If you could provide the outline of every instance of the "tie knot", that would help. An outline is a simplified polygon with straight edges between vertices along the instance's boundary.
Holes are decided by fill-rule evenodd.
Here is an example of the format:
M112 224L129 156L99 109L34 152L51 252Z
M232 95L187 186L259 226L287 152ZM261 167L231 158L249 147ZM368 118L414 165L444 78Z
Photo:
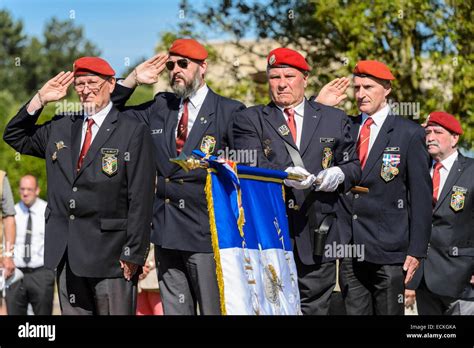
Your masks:
M436 162L434 166L434 170L437 171L438 171L444 166L440 163L442 162Z
M288 108L284 109L285 114L289 117L294 117L294 114L295 112L293 108Z
M368 117L364 124L365 127L370 127L374 122L374 120L370 117Z
M93 119L90 117L87 119L87 127L90 128L91 128L94 123L95 123Z

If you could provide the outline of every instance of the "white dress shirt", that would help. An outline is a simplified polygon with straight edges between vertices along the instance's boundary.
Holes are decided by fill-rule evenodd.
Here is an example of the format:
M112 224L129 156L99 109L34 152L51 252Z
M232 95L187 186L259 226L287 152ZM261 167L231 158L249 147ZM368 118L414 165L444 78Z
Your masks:
M296 125L296 133L297 131L296 140L296 144L299 150L300 147L302 132L304 116L304 110L305 98L303 98L303 101L299 104L293 108L295 112L294 117ZM287 123L288 123L288 117L286 113L283 111L287 108L283 108L279 106L277 106L281 111Z
M82 131L81 144L81 149L84 142L85 136L87 129L87 122L90 117L94 120L94 123L91 128L92 128L92 134L91 145L93 141L98 132L100 127L108 114L112 108L113 104L110 100L110 102L105 108L93 115L85 115L83 123Z
M439 171L440 173L440 182L438 191L438 195L437 199L439 199L439 197L442 191L447 178L452 167L455 161L457 160L458 156L458 152L456 149L456 151L446 158L440 162L442 166ZM434 167L433 165L430 171L431 177L433 177Z
M369 154L374 143L390 111L389 105L387 104L380 110L375 113L371 116L364 113L362 113L362 121L361 126L359 129L359 136L363 125L368 118L371 117L374 121L370 127L370 137L368 149L368 154Z
M192 127L195 122L198 115L201 107L206 97L209 90L208 86L205 84L197 90L195 94L194 94L189 97L188 108L188 118L187 137L189 137ZM178 117L178 121L177 125L179 124L179 121L183 113L184 109L184 101L185 100L181 99L179 107ZM175 131L175 137L177 137L177 126Z
M20 202L15 205L16 215L15 214L16 230L16 237L14 253L14 260L16 267L23 268L23 267L36 268L44 265L44 248L45 226L45 220L44 216L47 203L38 197L30 208L32 223L31 247L30 251L31 259L27 266L23 259L25 250L24 246L28 219L28 209L24 203Z

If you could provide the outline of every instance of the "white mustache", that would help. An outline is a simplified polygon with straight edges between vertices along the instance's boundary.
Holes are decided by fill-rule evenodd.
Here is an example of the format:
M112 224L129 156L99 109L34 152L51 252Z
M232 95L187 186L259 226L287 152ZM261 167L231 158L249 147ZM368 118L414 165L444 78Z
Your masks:
M439 147L439 143L436 141L428 141L427 143L426 141L426 146L433 145Z

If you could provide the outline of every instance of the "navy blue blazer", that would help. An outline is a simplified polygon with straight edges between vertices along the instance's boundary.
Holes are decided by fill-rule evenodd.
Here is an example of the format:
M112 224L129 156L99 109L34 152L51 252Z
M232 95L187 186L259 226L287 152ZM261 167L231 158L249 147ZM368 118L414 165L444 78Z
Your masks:
M341 230L348 233L343 237L344 243L353 239L354 243L364 245L365 260L377 264L394 264L403 263L407 255L421 258L425 257L431 230L432 196L432 184L429 172L430 164L430 157L426 149L424 128L412 121L389 113L370 151L358 185L369 188L369 193L357 193L347 192L340 200L341 207L338 217L338 222ZM350 118L352 136L357 140L362 118L362 115Z
M20 153L45 159L46 165L48 187L47 191L48 203L45 213L45 240L44 261L47 268L56 269L67 249L68 263L75 275L83 277L112 278L124 277L119 260L128 261L142 266L148 255L155 170L153 164L151 136L144 125L112 108L104 120L90 147L79 172L76 169L81 147L83 116L79 114L58 114L52 120L40 125L36 124L41 110L32 116L26 110L27 103L7 125L3 138L11 146Z
M112 96L113 101L121 110L146 124L150 132L154 146L154 158L157 171L157 188L154 202L153 215L153 228L151 241L155 244L168 249L196 252L213 252L212 247L206 198L204 192L207 172L203 170L195 170L186 172L178 165L170 162L169 159L177 157L175 130L177 126L180 100L175 94L166 92L158 93L151 101L138 106L126 107L124 105L134 91L118 84ZM233 147L232 130L232 124L235 113L246 107L242 103L221 96L209 90L183 148L182 154L191 155L194 149L200 149L204 138L212 137L215 141L215 146L211 154L218 155L220 150Z
M261 167L282 170L295 165L292 160L285 145L287 143L300 153L305 167L310 173L318 174L323 168L323 155L330 153L332 157L330 166L339 166L345 175L345 180L340 186L341 191L349 190L360 178L360 164L355 154L355 143L350 133L348 118L343 111L311 101L306 100L304 107L304 117L300 148L296 146L290 133L284 131L287 124L283 114L273 102L265 106L261 105L248 108L237 115L234 125L234 139L236 149L248 150L257 152L257 163L252 164ZM301 209L305 198L305 191L286 187L286 202L291 235L296 243L296 250L301 260L305 264L310 265L335 259L335 257L314 257L307 217L308 209ZM335 214L337 209L338 192L319 192L314 197L315 210L317 215L317 221L321 221L328 214ZM334 222L329 232L326 244L332 246L333 242L339 243L340 239L339 233Z
M450 171L433 211L432 228L427 257L422 263L415 274L414 280L410 283L410 288L417 289L423 277L428 288L431 292L440 295L460 298L464 289L470 286L471 275L474 274L474 160L459 154Z

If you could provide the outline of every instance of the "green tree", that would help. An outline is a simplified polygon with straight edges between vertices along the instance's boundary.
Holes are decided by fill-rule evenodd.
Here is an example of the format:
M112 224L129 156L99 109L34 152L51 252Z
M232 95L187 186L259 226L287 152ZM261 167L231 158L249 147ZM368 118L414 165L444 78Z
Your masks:
M393 85L392 98L397 102L419 103L421 117L436 109L444 109L460 117L467 131L464 138L465 146L474 148L474 135L470 129L474 126L472 95L472 69L474 27L472 22L473 2L433 0L399 0L387 1L341 0L335 1L313 0L275 0L261 1L239 0L235 1L222 0L209 3L202 8L193 7L193 16L213 32L229 36L234 45L243 48L242 40L254 35L257 42L263 39L272 39L282 46L290 45L305 53L313 69L312 85L315 91L334 77L350 74L356 62L362 59L376 59L384 62L391 67L397 78ZM248 48L248 54L265 57L268 52L258 52L258 44ZM349 113L356 113L355 104L347 103L346 108Z

